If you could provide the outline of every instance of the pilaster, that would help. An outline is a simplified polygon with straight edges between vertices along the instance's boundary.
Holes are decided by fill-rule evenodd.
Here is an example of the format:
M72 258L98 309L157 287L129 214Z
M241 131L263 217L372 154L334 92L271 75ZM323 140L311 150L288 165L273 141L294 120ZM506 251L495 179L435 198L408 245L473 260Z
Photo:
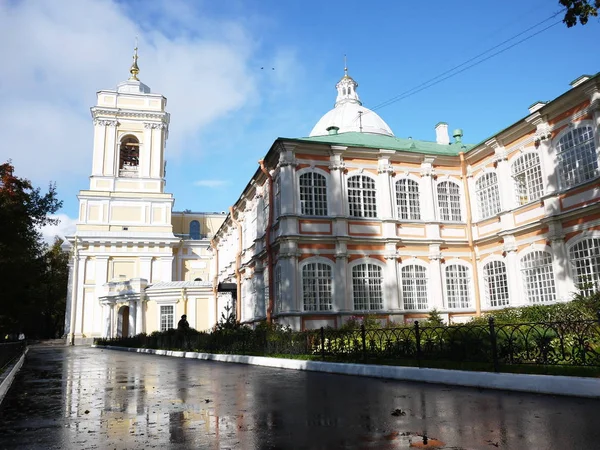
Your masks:
M348 312L354 310L353 300L350 295L351 291L349 288L348 271L348 256L346 244L345 242L338 242L336 245L336 251L335 256L336 260L334 278L334 284L335 288L334 293L334 303L340 312Z
M421 191L420 196L421 210L420 209L422 221L430 222L436 220L436 214L434 190L433 186L435 174L435 170L433 166L434 158L429 157L425 157L421 165L421 181L420 185Z
M295 214L296 206L300 204L299 199L296 199L296 194L297 190L296 185L295 169L297 164L295 158L294 150L295 146L287 145L281 145L280 148L278 168L279 166L280 200L280 212L282 216Z
M399 285L397 263L397 258L398 258L396 246L395 242L389 242L385 244L385 256L386 262L384 272L384 280L383 291L384 309L391 310L400 310L399 297Z
M509 306L520 306L524 304L523 296L521 294L522 289L521 288L522 285L519 271L520 265L518 260L516 240L514 236L509 235L504 237L504 244L503 248L505 255L505 261L507 276L507 280L509 296Z
M430 273L428 290L429 300L429 309L436 309L440 312L444 307L441 261L442 257L441 249L439 244L429 244L429 273Z
M390 162L390 153L395 153L384 150L380 150L380 155L378 161L378 176L377 199L377 210L380 212L379 217L383 219L390 219L394 216L393 212L392 191L393 193L392 182L393 168Z
M347 204L346 193L344 186L344 175L345 165L342 156L343 152L348 148L341 146L331 146L330 163L329 163L331 187L329 192L331 198L329 199L330 213L331 216L342 216L346 215L345 205Z

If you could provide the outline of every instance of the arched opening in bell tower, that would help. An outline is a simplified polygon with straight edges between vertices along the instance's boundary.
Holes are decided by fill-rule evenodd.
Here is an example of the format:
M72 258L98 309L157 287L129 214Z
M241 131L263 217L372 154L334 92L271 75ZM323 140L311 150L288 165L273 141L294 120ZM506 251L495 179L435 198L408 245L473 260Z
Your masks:
M138 139L134 136L130 135L126 135L121 139L120 148L119 176L132 176L137 174L139 163L139 150L140 144Z

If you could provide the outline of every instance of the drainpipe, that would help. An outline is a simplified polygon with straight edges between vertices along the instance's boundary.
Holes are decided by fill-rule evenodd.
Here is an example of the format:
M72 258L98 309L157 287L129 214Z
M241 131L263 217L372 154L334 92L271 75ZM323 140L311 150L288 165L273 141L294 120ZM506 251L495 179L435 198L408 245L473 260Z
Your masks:
M241 277L240 273L241 261L241 254L243 249L242 234L242 226L240 222L235 219L233 207L229 208L230 215L232 222L236 225L238 234L238 249L236 253L235 262L236 290L236 320L240 323L241 315Z
M268 181L269 211L265 239L266 243L267 261L267 266L269 282L269 301L267 309L267 319L268 323L272 323L272 315L274 303L273 294L273 258L270 237L273 220L273 209L274 205L273 190L273 179L267 168L265 167L264 160L259 160L261 170L267 177Z
M214 254L215 266L215 275L213 278L213 291L215 311L215 327L218 322L218 287L219 265L219 259L218 248L215 241L214 236L212 240L211 238L210 246L213 250Z
M467 211L467 235L468 243L471 254L471 261L473 269L473 280L475 289L475 298L476 316L481 316L481 307L479 283L479 276L477 262L474 247L472 231L472 218L470 194L467 179L467 167L464 152L460 152L459 154L461 165L461 177L465 194L465 199Z
M71 302L71 311L70 324L71 340L70 344L74 346L75 334L75 325L78 299L77 298L77 291L78 269L78 239L76 235L75 238L73 253L74 257L73 270L72 291Z

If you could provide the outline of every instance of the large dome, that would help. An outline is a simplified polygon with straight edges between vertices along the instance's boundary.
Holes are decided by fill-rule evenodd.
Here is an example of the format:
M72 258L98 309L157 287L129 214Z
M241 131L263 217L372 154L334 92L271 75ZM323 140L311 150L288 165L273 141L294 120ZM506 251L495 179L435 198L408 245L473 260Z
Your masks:
M335 85L338 93L334 108L328 112L319 120L310 133L310 137L330 134L329 127L337 127L337 133L352 132L361 132L366 133L381 134L390 136L394 135L391 129L379 115L363 106L356 91L358 84L356 81L347 75L347 68L344 77Z

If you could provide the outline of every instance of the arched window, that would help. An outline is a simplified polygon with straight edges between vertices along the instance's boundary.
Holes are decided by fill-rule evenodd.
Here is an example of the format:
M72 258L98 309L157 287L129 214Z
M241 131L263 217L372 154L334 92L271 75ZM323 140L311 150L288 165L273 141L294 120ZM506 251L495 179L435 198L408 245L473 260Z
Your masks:
M419 189L418 183L413 180L406 178L396 181L396 195L398 215L398 219L409 220L421 220L420 212Z
M427 269L419 265L412 264L402 267L401 271L402 283L402 289L404 309L409 310L424 310L428 308L427 297Z
M120 145L120 164L119 162L120 175L125 175L128 173L137 173L137 169L139 165L139 140L134 136L129 135L122 138Z
M462 221L460 195L460 188L456 183L449 181L444 181L437 184L438 203L440 220L445 221Z
M455 309L460 309L471 308L470 281L469 270L466 266L459 264L452 264L445 267L446 283L446 288L448 308Z
M198 220L193 220L190 222L189 229L189 235L191 240L199 240L201 236L200 233L200 224Z
M557 150L559 174L562 188L569 188L585 182L599 176L598 160L598 156L594 141L594 132L592 126L587 125L575 128L569 131L561 137L556 145Z
M507 276L505 262L497 261L491 261L485 265L483 269L485 294L488 306L494 307L509 306L509 297Z
M301 214L305 215L320 216L326 216L328 212L327 207L327 184L325 175L312 171L303 173L299 178L300 199L301 209Z
M302 269L302 283L303 303L305 311L319 311L332 309L332 269L329 264L316 262L305 264Z
M552 257L550 253L543 251L533 251L521 258L521 271L526 295L529 303L535 304L549 302L556 300L556 293L554 277L552 265Z
M591 237L582 240L578 242L569 249L569 258L572 268L574 281L578 289L588 296L600 287L600 238Z
M370 177L363 175L356 175L348 178L348 192L349 214L354 217L365 217L372 218L377 217L376 202L376 192L375 181Z
M543 183L539 156L535 153L527 153L516 159L512 166L512 176L514 183L517 200L517 205L523 205L538 199L543 195Z
M381 267L374 264L360 264L352 268L353 297L354 303L354 309L360 311L375 310L379 310L383 309L382 292L382 284L383 280Z
M501 209L497 178L496 174L492 172L485 174L478 179L476 183L476 193L480 219L491 217L499 213Z
M202 278L195 278L194 280L195 282L199 282L203 281Z

